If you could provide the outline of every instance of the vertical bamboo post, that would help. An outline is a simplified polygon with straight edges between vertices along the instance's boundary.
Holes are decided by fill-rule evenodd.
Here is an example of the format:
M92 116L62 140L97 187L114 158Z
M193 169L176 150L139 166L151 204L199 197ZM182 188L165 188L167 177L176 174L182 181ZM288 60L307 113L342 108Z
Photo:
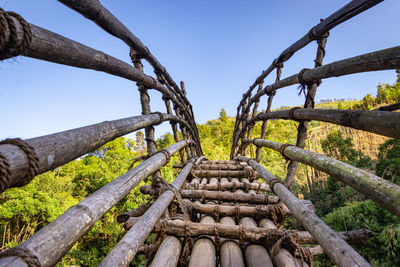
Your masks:
M314 67L316 68L322 66L322 62L325 55L325 48L328 36L330 35L328 31L323 37L317 40L318 45ZM316 93L318 87L320 82L316 81L311 84L307 85L307 92L306 99L304 104L304 108L314 108L314 104L315 104L314 100ZM296 146L303 148L305 147L305 141L307 137L308 121L303 120L299 121L297 137ZM286 184L289 186L293 185L294 181L294 177L296 173L298 166L298 161L290 161L287 170L287 174L285 180ZM301 86L306 86L305 84Z
M198 239L194 244L188 265L190 267L204 267L202 266L216 267L216 252L214 244L210 239L204 237ZM210 224L215 222L211 216L205 216L201 218L200 223L206 223Z
M268 98L266 112L270 112L272 107L272 102L276 93L275 91L271 93ZM275 82L276 81L277 83L280 79L282 73L283 63L281 63L277 65L276 78ZM264 120L261 127L261 136L260 138L264 139L266 135L267 120ZM261 158L261 151L262 151L260 147L257 147L256 152L256 161L259 162L260 162Z
M231 266L240 267L245 267L242 252L239 246L235 241L229 240L228 241L224 241L222 245L221 244L220 255L220 266L223 267L233 267ZM230 217L223 217L220 222L221 225L235 225L235 221Z

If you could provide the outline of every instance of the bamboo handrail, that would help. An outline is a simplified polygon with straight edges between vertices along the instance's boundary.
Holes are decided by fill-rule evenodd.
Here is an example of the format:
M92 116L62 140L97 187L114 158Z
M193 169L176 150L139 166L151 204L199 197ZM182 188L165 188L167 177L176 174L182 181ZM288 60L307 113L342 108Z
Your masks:
M283 110L259 114L254 118L248 121L248 123L252 123L269 119L285 119L308 120L313 120L327 122L356 129L362 130L394 138L400 139L400 113L396 112L384 111L346 110L334 109L307 109L301 108L299 109L293 110L292 115L290 110Z
M339 234L334 231L327 225L313 212L301 203L299 199L294 196L292 192L281 183L274 183L273 190L275 193L283 202L297 219L302 223L305 228L315 239L322 247L331 259L339 266L372 266L363 258L350 246L341 238ZM247 163L252 167L269 183L276 178L263 167L255 161L243 156L240 156L236 158Z
M91 229L100 218L126 196L135 187L148 176L167 163L167 155L163 153L157 153L139 165L123 174L111 182L104 186L76 205L70 208L62 215L53 221L23 243L15 248L10 249L15 256L10 252L6 256L0 257L0 266L9 266L16 261L30 260L30 255L35 255L37 262L42 266L54 266L72 247L87 231ZM172 155L190 143L191 141L184 140L172 145L165 150ZM26 257L20 257L23 251Z
M160 123L164 121L173 121L187 124L182 119L173 115L163 114L152 114L148 115L137 116L111 121L107 121L97 124L43 136L24 140L28 145L32 146L38 157L38 174L54 169L100 147L110 141L116 138L127 134L151 125ZM2 144L0 147L0 153L5 157L9 164L9 168L11 175L8 179L8 183L0 188L0 194L7 188L19 185L29 173L29 163L26 154L17 146L9 144Z
M299 148L291 145L283 148L284 144L266 140L256 139L244 139L244 142L252 143L258 146L268 147L277 151L283 151L283 155L292 160L298 161L305 164L332 175L333 177L355 189L367 197L370 198L396 216L400 217L400 186L382 178L348 164L332 158Z
M163 193L145 213L125 235L99 265L100 266L128 266L133 259L141 245L145 240L161 216L175 197L174 191L168 190ZM171 185L177 192L182 187L183 183L189 174L195 162L195 157L192 160L188 161L186 165L179 174Z

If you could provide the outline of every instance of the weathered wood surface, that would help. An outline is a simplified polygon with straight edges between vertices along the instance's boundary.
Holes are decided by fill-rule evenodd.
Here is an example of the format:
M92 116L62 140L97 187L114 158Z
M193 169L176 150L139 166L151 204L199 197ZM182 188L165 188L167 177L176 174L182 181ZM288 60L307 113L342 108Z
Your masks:
M174 115L163 114L163 119L157 114L150 115L138 116L111 121L106 121L101 123L48 135L24 140L28 144L33 147L39 159L38 170L38 174L54 169L95 149L114 139L153 124L168 120L186 123ZM6 158L10 165L11 176L8 187L11 187L27 176L29 172L28 165L29 167L27 156L21 149L16 146L8 144L0 145L0 153ZM1 193L6 188L0 188Z
M251 244L246 247L245 252L246 267L257 267L262 266L269 267L273 267L273 265L270 257L267 251L263 246L256 244ZM256 222L251 218L249 217L245 217L240 220L240 224L241 224L247 227L257 227L257 226Z
M122 222L126 222L129 218L130 217L137 217L141 216L150 208L153 203L146 203L142 205L141 205L138 207L129 211L124 213L117 216L117 222L121 223Z
M389 181L374 175L366 171L357 168L351 165L332 158L309 151L292 146L284 148L284 155L290 159L298 161L327 173L331 175L340 181L352 187L367 197L370 198L395 215L400 217L400 186ZM283 144L267 140L255 139L254 142L257 145L267 147L279 151ZM253 142L253 140L245 139L244 142Z
M293 113L294 117L300 120L313 120L322 121L353 128L370 132L394 138L400 139L400 113L396 112L382 111L347 110L327 109L309 109L303 108L301 109L296 109ZM274 119L291 119L289 115L290 110L283 110L279 111L258 114L255 118L249 121L249 123L261 120Z
M364 72L381 70L396 69L400 69L400 46L396 46L396 47L385 49L334 62L313 69L307 70L302 73L302 77L304 81L309 82L334 77L339 77L345 75ZM269 94L281 88L300 83L299 77L299 73L267 86L262 90L257 93L248 101L247 106L243 109L243 114L246 114L249 110L252 104L256 102L262 95ZM240 135L238 133L233 140L233 148L236 148L239 140Z
M238 130L240 118L240 111L248 97L249 99L252 92L256 86L263 82L266 77L278 66L291 58L292 55L310 43L315 39L321 37L327 33L333 28L339 24L368 9L382 2L384 0L354 0L349 3L325 19L315 26L305 35L282 52L271 64L267 69L263 71L261 75L257 77L255 81L245 93L237 108L237 114L234 129L234 133ZM231 152L235 152L236 149L235 134L234 135L232 145ZM273 95L269 97L268 102L272 101ZM242 114L248 113L248 109L247 111L242 110ZM257 154L257 161L259 161L260 154ZM267 125L263 123L263 129ZM257 99L254 103L258 103ZM233 158L235 154L230 156ZM265 136L260 137L265 139Z
M90 69L103 72L137 82L141 83L148 88L157 90L173 102L179 109L182 113L187 115L187 118L192 118L187 122L191 125L188 129L192 132L193 136L196 141L196 147L201 151L200 143L193 117L191 116L189 107L179 98L178 98L165 86L152 77L147 75L130 65L120 60L102 52L91 48L80 43L32 24L29 24L31 31L32 40L29 45L28 49L24 50L22 55L29 57L80 68ZM23 29L19 21L12 17L17 31L17 44L23 41ZM10 38L10 30L7 26L4 39L6 44Z
M141 245L150 233L156 223L173 200L175 196L171 190L168 190L163 193L136 223L125 235L99 265L100 266L128 266L133 259ZM192 169L195 160L190 160L182 170L171 185L175 190L179 190Z
M274 251L273 252L271 247L269 251L271 257L276 267L303 267L305 266L302 266L300 260L295 257L287 250L283 248L278 249ZM261 219L259 223L259 227L267 229L277 229L273 222L267 219Z
M219 190L220 187L222 191L223 190L234 190L238 189L247 190L260 190L266 192L271 192L271 191L268 184L256 182L243 182L243 181L238 183L230 182L220 182L220 185L216 184L193 184L195 185L188 184L183 186L183 189L187 189L206 190L210 190L214 191Z
M210 239L203 237L205 238L200 238L194 243L191 254L188 266L191 267L202 267L206 266L215 267L216 265L216 252L214 244ZM206 216L201 218L200 223L209 224L214 224L214 220L211 216Z
M149 49L121 22L97 0L57 0L60 2L76 11L95 23L110 34L120 39L137 52L152 65L157 72L161 73L164 77L177 93L182 93L180 89L164 67L161 64L151 53Z
M220 266L223 267L243 267L245 266L243 257L242 252L237 242L235 241L229 240L225 240L222 244L220 248ZM235 221L230 217L223 217L220 221L220 225L235 225Z
M245 166L241 165L236 165L238 164L233 165L225 164L227 165L219 164L201 164L194 168L196 170L243 170Z
M275 196L269 196L265 194L254 194L238 192L218 191L193 190L182 190L180 195L184 198L189 198L193 199L195 198L200 199L211 200L215 200L227 202L241 202L255 204L276 204L279 200L279 198Z
M62 215L42 229L26 241L16 248L28 250L31 254L36 255L41 266L54 266L84 234L92 228L99 219L122 199L145 178L156 171L166 163L166 156L162 153L157 153L136 167L128 171L111 182L101 188L78 204L70 208ZM182 141L168 147L167 150L170 154L174 154L188 144L190 141ZM5 262L8 262L7 256L0 259L0 266L4 266Z
M400 101L399 103L391 104L392 105L383 106L377 109L374 110L383 111L392 111L399 110L400 108Z
M155 255L149 267L173 267L177 266L182 247L181 241L177 238L173 236L166 236L162 242Z
M298 199L281 183L274 183L274 191L297 219L302 223L306 230L308 230L315 239L322 247L329 257L339 266L372 266L363 258L350 246L341 238L339 234L335 232L327 225ZM236 159L246 162L257 171L268 183L276 178L257 162L246 157L241 156Z
M193 175L201 177L234 177L238 178L249 177L255 173L249 170L250 169L246 169L244 170L193 170L192 173Z
M239 240L241 235L242 235L244 241L271 246L280 238L289 232L293 232L297 233L299 242L301 244L314 244L318 243L317 238L313 237L308 231L284 230L256 227L243 227L243 233L240 233L240 226L236 225L225 225L220 223L200 222L201 223L173 220L166 220L164 219L155 225L154 232L158 232L165 227L166 233L181 237L185 236L185 228L191 237L195 237L203 235L215 236L215 231L217 231L220 237ZM352 231L344 232L333 232L343 240L345 240L353 244L362 244L374 234L365 228ZM203 216L208 218L209 216Z

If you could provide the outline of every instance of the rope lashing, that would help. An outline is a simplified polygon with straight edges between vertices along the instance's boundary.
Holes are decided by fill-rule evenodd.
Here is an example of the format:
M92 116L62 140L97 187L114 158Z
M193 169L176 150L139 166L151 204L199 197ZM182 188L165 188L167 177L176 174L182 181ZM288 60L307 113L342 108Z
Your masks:
M150 114L155 114L159 116L159 122L154 124L152 124L156 126L161 124L165 119L164 115L162 115L164 114L158 111L155 112L151 112Z
M282 157L287 161L291 160L284 154L285 149L290 146L294 146L295 145L287 144L283 144L278 151L280 154L281 152Z
M274 190L274 185L278 183L282 184L286 187L285 183L281 180L276 178L274 179L272 179L269 183L270 188L273 194L274 192L275 196L276 194Z
M12 257L12 256L20 258L30 267L38 267L42 266L37 256L27 249L19 247L14 247L6 250L2 252L0 252L0 258L5 257Z
M32 35L30 27L28 23L18 14L14 12L7 12L0 8L0 60L2 60L16 56L24 53L29 47L32 39ZM17 28L14 22L13 18L17 20L21 24L23 32L23 37L22 42L18 42L18 35ZM9 37L8 42L6 42L7 32L9 32Z
M39 160L38 156L36 153L34 148L20 138L13 139L6 139L0 142L0 145L4 144L8 144L17 146L24 152L27 157L28 165L28 175L25 176L23 180L19 181L15 186L23 186L27 184L38 174L38 170ZM4 191L10 181L11 175L10 167L8 162L4 155L1 155L0 160L0 174L2 174L0 182L0 189L4 188Z

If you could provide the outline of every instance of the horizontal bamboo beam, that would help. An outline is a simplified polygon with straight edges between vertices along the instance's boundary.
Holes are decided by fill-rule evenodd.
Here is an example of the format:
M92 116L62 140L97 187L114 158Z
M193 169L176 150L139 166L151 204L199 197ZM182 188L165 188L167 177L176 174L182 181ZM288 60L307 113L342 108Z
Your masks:
M194 170L244 170L245 167L242 165L233 165L211 164L201 164L194 168Z
M54 266L72 247L83 235L92 228L99 219L120 201L145 178L156 171L167 162L167 156L163 153L157 153L139 165L123 174L98 190L78 204L70 208L62 215L46 226L19 246L11 249L7 256L0 257L0 266L10 266L14 264L20 263L25 260L29 262L33 258L29 255L35 255L37 263L41 266ZM167 148L168 153L172 155L190 143L184 140L174 144Z
M268 184L255 182L252 183L248 182L243 182L243 181L239 183L231 182L221 182L220 185L216 184L197 184L199 183L191 184L187 184L182 188L186 189L207 190L216 191L220 189L223 190L231 190L241 189L246 191L249 190L261 190L265 192L271 192L270 188Z
M233 160L206 160L208 161L203 161L202 164L220 164L225 165L229 164L230 165L235 165L239 163Z
M29 145L33 147L39 159L38 166L38 174L54 169L100 147L116 138L140 129L169 120L186 124L183 120L173 115L162 114L161 118L159 114L151 114L110 121L106 121L101 123L48 135L24 140ZM9 144L2 144L0 147L0 153L8 162L11 175L9 178L5 177L4 180L8 180L8 183L3 185L0 182L0 194L7 188L19 185L29 174L29 164L27 155L17 146Z
M276 194L288 208L292 213L302 224L322 247L331 259L339 266L372 266L363 258L350 246L341 238L339 234L334 231L327 225L313 212L309 208L302 204L300 200L294 196L292 192L281 183L274 183L273 190ZM265 180L269 183L277 179L263 167L255 161L243 156L239 156L237 159L245 162L255 169L262 177Z
M326 172L345 184L350 186L369 198L370 198L395 215L400 217L400 186L363 170L357 168L351 165L332 158L309 151L293 146L288 146L283 151L284 155L291 160L298 161L321 171ZM279 151L284 144L266 140L258 139L244 139L244 143L253 143L258 146L267 147Z
M175 192L170 190L165 191L153 204L146 212L133 226L124 236L112 250L103 260L98 266L128 266L147 237L159 219L173 200L176 192L180 189L190 172L196 159L194 158L188 161L186 165L179 174L171 185Z
M243 170L192 170L192 174L195 176L202 178L207 177L233 177L240 178L249 177L253 175L254 174L251 170L247 169Z
M203 236L201 235L215 236L215 230L221 238L240 239L241 234L244 241L265 245L270 248L273 245L283 236L288 233L296 233L300 244L315 244L319 242L307 231L287 230L270 229L264 228L242 226L244 230L240 230L241 226L237 225L230 225L219 223L199 223L177 220L162 220L155 225L154 232L158 232L162 230L166 230L166 233L180 237L185 236L185 228L188 235L192 237ZM352 244L364 244L374 234L370 230L364 229L358 229L353 231L343 232L334 232L342 239Z
M288 110L274 111L276 112L261 113L247 122L251 124L256 121L263 120L261 121L272 119L285 119L308 120L314 120L326 122L353 128L370 132L394 138L400 139L400 113L396 112L382 111L347 110L331 109L318 109L300 108L292 111Z
M374 110L383 111L392 111L399 110L400 108L400 101L399 103L391 104L392 105L383 106L377 109Z
M279 200L279 198L275 196L269 196L265 194L257 194L237 192L222 191L216 191L194 190L182 190L180 195L184 198L196 199L215 200L226 202L240 202L254 204L276 204Z
M136 51L153 66L156 71L162 74L169 84L173 87L175 91L183 95L180 89L164 67L152 54L148 48L141 41L138 37L137 37L120 21L97 0L57 0L60 2L74 10L95 23L110 34L122 40L130 47Z

